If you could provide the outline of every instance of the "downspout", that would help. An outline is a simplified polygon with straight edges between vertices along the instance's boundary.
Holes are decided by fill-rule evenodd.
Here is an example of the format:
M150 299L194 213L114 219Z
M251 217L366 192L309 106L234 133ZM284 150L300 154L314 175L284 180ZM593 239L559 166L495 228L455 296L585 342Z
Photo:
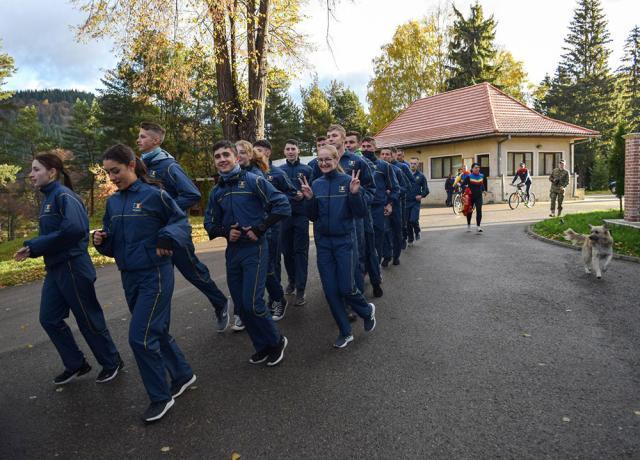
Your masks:
M502 139L497 141L497 148L498 176L500 177L501 189L501 201L505 201L505 191L504 174L501 167L502 159L502 144L513 137L510 134Z
M587 138L589 139L585 139L578 141L574 141L570 142L570 157L572 174L573 178L572 193L572 197L575 198L577 197L577 183L576 176L577 176L575 164L575 145L583 144L584 143L591 142L592 138Z

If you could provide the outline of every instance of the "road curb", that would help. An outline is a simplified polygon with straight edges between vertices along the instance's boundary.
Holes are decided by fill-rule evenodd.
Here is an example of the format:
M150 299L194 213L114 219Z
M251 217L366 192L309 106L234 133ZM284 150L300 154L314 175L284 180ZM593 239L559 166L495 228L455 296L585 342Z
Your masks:
M525 232L531 237L538 240L551 244L579 251L581 250L581 247L568 243L548 238L538 234L533 231L533 226L536 224L532 224L525 227ZM614 253L613 258L627 261L636 263L640 263L640 258L635 257L621 254Z

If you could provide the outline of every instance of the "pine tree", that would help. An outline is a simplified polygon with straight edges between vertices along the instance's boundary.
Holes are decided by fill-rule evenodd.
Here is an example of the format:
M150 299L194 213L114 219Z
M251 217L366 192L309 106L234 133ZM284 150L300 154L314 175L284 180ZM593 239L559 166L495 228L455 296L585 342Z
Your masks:
M451 32L452 38L449 47L450 75L447 81L447 89L450 90L464 87L487 81L491 82L495 80L496 74L495 62L497 51L494 44L496 23L492 15L485 20L482 6L478 3L472 6L470 15L467 20L454 6L453 10L456 18Z
M554 76L544 102L546 112L549 116L597 130L602 134L602 138L586 144L578 144L575 151L576 167L584 186L590 186L591 176L596 156L606 160L613 132L615 111L613 108L614 80L607 63L611 52L607 45L611 41L607 27L607 21L602 9L600 0L579 0L563 48L565 52Z
M325 135L327 127L334 122L333 115L329 101L326 95L319 86L317 79L307 88L302 88L303 129L304 141L309 143L315 146L315 138L321 135Z
M637 132L640 128L640 26L635 26L631 31L625 43L624 49L623 64L618 70L618 74L620 78L624 115L632 132Z
M282 158L286 140L293 139L300 141L303 135L302 120L302 114L300 109L294 102L289 94L289 80L283 75L273 78L270 82L270 88L266 99L265 122L265 136L271 142L273 149L272 159ZM301 150L308 149L307 145L301 145Z
M333 80L325 93L329 102L335 123L342 125L347 131L354 130L364 135L368 133L370 124L364 108L357 95L353 90L345 87L344 83Z
M619 123L614 136L612 153L609 158L609 176L616 181L616 195L619 199L620 203L620 211L622 214L622 197L624 196L625 166L625 139L622 137L628 132L627 125L623 122Z

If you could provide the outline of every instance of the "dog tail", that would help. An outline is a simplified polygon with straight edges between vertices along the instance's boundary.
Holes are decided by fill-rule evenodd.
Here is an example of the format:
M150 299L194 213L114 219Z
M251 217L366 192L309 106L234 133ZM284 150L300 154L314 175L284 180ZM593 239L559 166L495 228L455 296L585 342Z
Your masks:
M581 234L576 233L575 231L570 228L564 232L564 238L567 240L572 241L578 243L583 243L587 237Z

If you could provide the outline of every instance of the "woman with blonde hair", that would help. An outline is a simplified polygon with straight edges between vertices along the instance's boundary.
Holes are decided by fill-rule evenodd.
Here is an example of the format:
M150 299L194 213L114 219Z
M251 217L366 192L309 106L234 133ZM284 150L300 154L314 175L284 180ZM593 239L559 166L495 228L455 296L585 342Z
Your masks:
M265 173L269 170L269 166L268 161L261 152L257 151L249 141L241 140L235 143L238 154L238 162L241 168L257 175L264 177Z

